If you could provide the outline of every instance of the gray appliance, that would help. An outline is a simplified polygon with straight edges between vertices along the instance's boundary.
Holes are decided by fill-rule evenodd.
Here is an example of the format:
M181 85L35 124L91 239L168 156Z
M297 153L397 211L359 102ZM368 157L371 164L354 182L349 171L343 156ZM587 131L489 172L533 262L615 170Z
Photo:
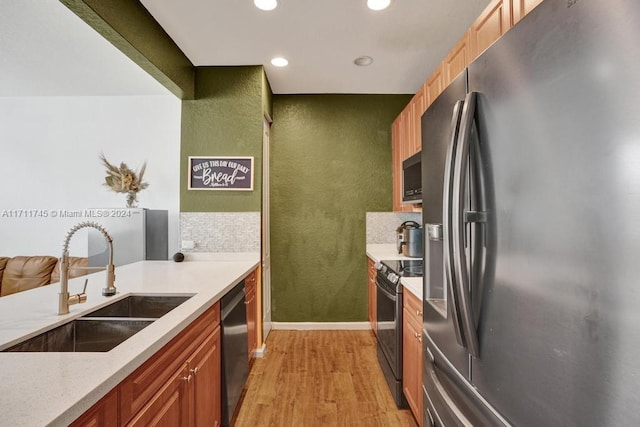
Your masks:
M229 426L232 421L243 391L244 386L248 378L249 366L248 343L248 328L246 312L245 281L242 281L224 296L221 301L222 345L222 410L223 426Z
M403 328L403 287L400 281L401 277L422 277L424 268L422 260L384 260L376 264L376 296L377 356L379 364L394 400L399 408L407 408L407 402L402 390L403 356L402 350Z
M435 425L600 426L640 425L640 363L636 360L640 345L640 294L638 290L640 242L640 225L635 217L640 207L640 2L634 0L546 0L470 65L423 115L423 217L425 232L424 371L424 420ZM439 238L436 224L443 224Z
M114 265L119 266L145 260L168 260L168 210L155 210L139 208L132 209L91 209L90 211L101 215L100 217L94 216L94 220L104 226L113 239L113 248ZM102 266L107 265L109 257L108 247L102 234L96 231L88 230L88 261L90 266Z
M402 254L408 257L415 258L422 258L423 254L423 249L422 228L420 224L414 221L405 221L396 229L397 235L396 239L398 254Z

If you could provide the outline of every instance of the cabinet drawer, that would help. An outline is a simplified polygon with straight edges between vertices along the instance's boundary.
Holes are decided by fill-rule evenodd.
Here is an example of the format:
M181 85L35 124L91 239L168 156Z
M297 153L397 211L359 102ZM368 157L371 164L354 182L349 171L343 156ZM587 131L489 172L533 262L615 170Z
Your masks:
M159 351L121 383L119 396L121 425L125 425L160 389L179 369L186 359L188 354L192 353L208 335L212 334L214 330L220 323L220 303L216 304L197 319L181 333Z
M254 289L257 282L257 279L256 270L254 270L246 276L245 281L245 285L248 289L248 287L254 287Z
M409 316L408 320L412 321L417 325L422 325L423 321L422 306L422 301L419 299L409 291L405 289L403 293L403 306ZM422 326L420 326L421 330Z

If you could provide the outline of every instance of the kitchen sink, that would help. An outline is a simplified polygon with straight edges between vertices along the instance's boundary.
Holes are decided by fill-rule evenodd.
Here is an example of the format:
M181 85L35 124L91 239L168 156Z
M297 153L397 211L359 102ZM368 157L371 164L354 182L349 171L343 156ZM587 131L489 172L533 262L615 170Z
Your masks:
M31 338L4 350L4 352L107 352L189 299L192 295L131 295L69 322Z
M57 327L4 350L6 352L107 352L152 323L154 320L124 318L118 319L112 318L108 319L80 318Z
M164 315L189 299L192 295L171 296L147 295L131 295L88 314L84 316L93 318L102 317L133 318L156 319Z

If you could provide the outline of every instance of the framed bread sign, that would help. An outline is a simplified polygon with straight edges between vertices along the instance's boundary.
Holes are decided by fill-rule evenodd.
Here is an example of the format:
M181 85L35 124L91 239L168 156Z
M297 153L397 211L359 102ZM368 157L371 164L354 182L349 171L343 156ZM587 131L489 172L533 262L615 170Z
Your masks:
M249 191L253 191L254 157L220 157L190 156L188 160L189 169L188 190L220 190Z

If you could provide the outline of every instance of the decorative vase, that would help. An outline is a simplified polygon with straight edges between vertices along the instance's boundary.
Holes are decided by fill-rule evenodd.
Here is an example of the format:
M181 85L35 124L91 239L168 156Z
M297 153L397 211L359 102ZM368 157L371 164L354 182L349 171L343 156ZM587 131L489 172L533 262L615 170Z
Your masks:
M135 208L137 205L137 192L132 191L128 191L130 192L127 192L126 205L127 208Z

